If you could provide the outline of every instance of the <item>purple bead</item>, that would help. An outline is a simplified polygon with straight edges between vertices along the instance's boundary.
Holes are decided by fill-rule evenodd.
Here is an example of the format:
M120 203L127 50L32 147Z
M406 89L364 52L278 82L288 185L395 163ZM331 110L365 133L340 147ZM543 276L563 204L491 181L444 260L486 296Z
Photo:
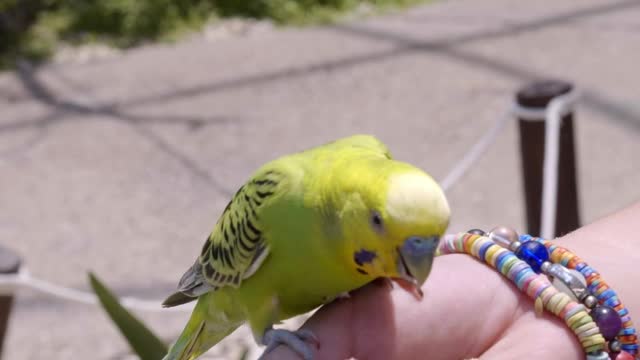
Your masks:
M549 260L549 254L545 246L539 242L533 241L529 241L522 244L516 251L516 256L530 265L533 270L537 273L541 273L541 266L544 262Z
M622 327L622 321L620 317L614 309L610 307L606 306L598 306L591 311L591 316L598 326L601 332L603 337L607 340L613 340L617 336L620 331Z

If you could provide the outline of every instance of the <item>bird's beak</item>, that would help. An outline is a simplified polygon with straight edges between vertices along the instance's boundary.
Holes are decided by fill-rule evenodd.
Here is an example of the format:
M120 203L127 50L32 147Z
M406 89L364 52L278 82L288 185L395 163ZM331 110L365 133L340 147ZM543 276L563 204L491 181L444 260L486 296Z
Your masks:
M398 277L392 279L401 287L415 296L418 300L422 300L423 294L421 288L422 284L426 281L431 269L435 253L438 246L439 236L423 237L417 237L413 236L408 238L398 249L397 271Z

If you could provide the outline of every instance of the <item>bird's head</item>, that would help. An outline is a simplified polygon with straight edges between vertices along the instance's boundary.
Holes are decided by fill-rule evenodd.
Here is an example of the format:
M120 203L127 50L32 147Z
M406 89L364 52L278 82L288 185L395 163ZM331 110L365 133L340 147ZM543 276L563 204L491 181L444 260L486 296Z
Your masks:
M449 206L443 192L437 183L428 175L422 171L409 165L391 160L387 160L376 167L367 167L373 170L356 170L357 174L350 178L350 191L344 202L340 216L347 247L345 260L353 271L371 279L382 277L394 280L403 288L421 298L422 293L419 289L429 275L440 237L448 226L450 213Z

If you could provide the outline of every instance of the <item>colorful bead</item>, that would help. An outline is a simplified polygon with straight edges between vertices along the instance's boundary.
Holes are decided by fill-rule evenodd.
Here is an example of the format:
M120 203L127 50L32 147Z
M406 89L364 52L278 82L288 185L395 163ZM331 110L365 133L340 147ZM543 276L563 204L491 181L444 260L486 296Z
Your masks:
M576 335L585 351L589 353L596 353L604 349L606 343L593 319L589 315L585 306L574 301L566 294L552 286L547 276L535 273L530 265L505 249L499 246L487 237L466 233L456 235L447 235L443 236L439 251L440 254L456 253L470 253L477 258L494 267L500 272L509 278L518 288L535 301L537 307L541 304L543 308L564 320ZM535 248L533 259L539 259ZM544 261L534 262L539 267ZM546 248L542 245L542 249L546 252ZM527 249L533 247L528 245Z
M621 351L621 352L616 355L618 356L614 356L616 357L611 359L620 360L634 360L635 358L633 355L625 351Z
M549 254L547 248L543 245L537 242L526 242L519 247L515 252L516 256L524 261L531 266L532 269L537 273L541 273L541 266L545 261L549 260Z
M622 328L622 321L615 310L607 306L599 306L592 310L591 311L591 316L598 326L601 332L605 339L609 340L613 340L618 334Z
M620 335L632 335L636 334L636 330L633 328L629 329L625 329L621 330Z
M616 310L622 321L622 328L621 332L627 330L631 335L618 336L623 351L628 353L632 356L638 353L638 339L630 317L627 310L621 302L613 290L609 288L598 272L577 256L566 249L550 241L521 234L520 239L523 243L533 241L543 244L549 251L551 260L555 263L560 263L565 264L570 268L580 271L587 281L588 289L597 298L596 302L603 304L610 302L606 304ZM585 298L585 305L590 305L591 299ZM610 306L611 302L618 303L614 306Z
M519 242L519 237L516 231L510 228L503 226L499 226L491 230L487 236L495 243L507 249L514 251L516 249L512 248Z
M444 236L438 254L455 253L465 253L470 254L494 267L516 284L519 289L536 301L536 309L543 308L564 320L577 336L582 346L588 354L587 359L599 359L606 343L603 333L610 339L617 338L609 343L612 352L621 350L614 359L624 360L631 359L638 350L637 337L627 310L621 303L615 292L603 281L598 272L568 250L548 241L526 235L518 237L516 232L508 228L495 228L486 236L479 236L481 231L470 231L478 234L468 233ZM561 292L551 285L546 276L537 275L542 268L556 279L560 279L563 284L567 282L576 287L585 305L579 304L570 297L571 292ZM580 273L563 270L549 270L557 263ZM585 306L592 307L599 303L605 306L597 306L592 312L594 318L590 317ZM503 248L517 251L517 257ZM585 280L587 289L594 295L589 295L584 286ZM550 273L556 271L555 277Z

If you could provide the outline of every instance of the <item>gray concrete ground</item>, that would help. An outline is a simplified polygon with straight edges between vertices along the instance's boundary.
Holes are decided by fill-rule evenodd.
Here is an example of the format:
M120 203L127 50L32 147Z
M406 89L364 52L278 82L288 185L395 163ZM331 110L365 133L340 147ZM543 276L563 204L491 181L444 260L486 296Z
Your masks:
M586 223L640 199L640 70L640 3L636 1L563 1L467 0L440 2L393 15L329 27L272 30L213 41L194 39L174 45L149 46L80 65L62 64L0 75L0 242L20 252L33 275L67 286L87 290L86 272L93 269L120 294L154 299L164 296L195 257L204 238L231 194L256 167L274 157L354 133L372 133L384 140L398 158L418 164L440 179L507 107L515 89L534 78L557 77L574 81L583 90L584 100L576 113L581 208ZM25 290L18 296L4 355L6 359L125 359L127 346L99 309L48 298ZM454 213L451 231L505 224L524 229L516 127L511 122L486 154L448 194ZM186 320L187 314L139 314L166 339L176 335Z

